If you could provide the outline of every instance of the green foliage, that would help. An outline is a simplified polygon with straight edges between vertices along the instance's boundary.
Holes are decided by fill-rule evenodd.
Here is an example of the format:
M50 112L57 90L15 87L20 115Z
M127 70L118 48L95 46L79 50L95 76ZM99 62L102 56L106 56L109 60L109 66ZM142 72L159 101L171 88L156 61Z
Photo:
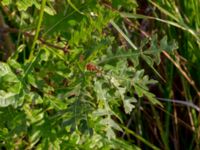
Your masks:
M19 96L22 86L21 82L20 81L17 77L12 71L8 64L1 62L0 65L0 75L1 73L0 80L0 106L2 107L6 107L10 105L17 106L17 103L19 103Z
M34 30L36 34L33 41L32 35L20 31L15 44L17 45L15 53L5 62L0 62L0 148L13 149L124 149L128 150L135 149L140 149L137 145L135 140L126 141L121 135L126 134L125 128L126 124L125 116L131 115L140 102L148 100L149 104L163 106L156 98L154 94L149 90L149 86L158 83L146 74L146 69L139 63L144 63L148 65L148 69L152 70L161 77L153 65L161 63L160 54L164 50L170 53L178 48L176 42L167 42L167 36L160 38L155 34L149 38L145 38L139 43L134 44L130 37L121 26L122 19L119 13L106 8L103 4L93 0L62 1L58 0L47 0L46 4L36 0L3 0L2 4L12 10L17 8L17 12L13 18L14 22L24 31ZM112 1L111 6L117 10L122 10L133 13L136 12L137 3L133 0L125 1L118 1ZM118 42L121 34L127 45L128 49ZM64 47L67 51L57 48ZM44 10L44 17L41 15Z
M40 2L39 2L36 0L16 0L18 1L10 0L2 0L2 4L5 5L13 5L11 4L15 3L18 10L21 11L26 11L26 10L34 5L37 9L40 9ZM52 6L50 2L48 4L50 5L45 7L45 12L49 14L50 15L55 15L56 12L55 11Z

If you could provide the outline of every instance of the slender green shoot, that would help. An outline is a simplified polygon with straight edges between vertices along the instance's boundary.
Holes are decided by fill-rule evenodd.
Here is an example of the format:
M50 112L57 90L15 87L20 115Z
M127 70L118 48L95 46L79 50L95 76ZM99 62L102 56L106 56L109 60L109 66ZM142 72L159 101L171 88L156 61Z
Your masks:
M141 141L148 146L154 150L159 150L161 149L152 144L148 141L136 133L132 130L128 129L128 128L123 126L122 128L128 133L132 135L137 138L137 139Z
M134 50L138 50L137 46L131 41L119 27L115 22L111 20L110 22L113 26L125 39L130 45Z
M39 34L42 22L43 18L44 11L46 3L46 0L42 0L42 2L40 10L39 18L37 26L36 33L34 37L33 43L31 47L30 55L29 56L29 60L28 58L29 61L32 60L33 56L34 56L34 52L37 41Z

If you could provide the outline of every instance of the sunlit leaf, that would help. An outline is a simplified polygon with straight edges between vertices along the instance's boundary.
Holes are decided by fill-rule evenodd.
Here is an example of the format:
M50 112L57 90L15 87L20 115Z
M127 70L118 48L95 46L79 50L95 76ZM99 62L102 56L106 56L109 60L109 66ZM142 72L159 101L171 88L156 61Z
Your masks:
M22 87L21 83L16 76L12 71L9 66L5 63L0 63L0 102L2 107L5 107L12 104L13 106L19 99L19 94Z
M12 0L2 0L2 4L4 5L8 5L12 3Z
M135 107L136 106L132 103L136 103L137 101L133 96L132 98L126 99L123 101L124 109L127 114L130 114L131 112Z
M20 0L19 2L18 0L16 4L20 12L21 11L26 11L27 9L27 8L31 7L34 3L38 3L34 0Z

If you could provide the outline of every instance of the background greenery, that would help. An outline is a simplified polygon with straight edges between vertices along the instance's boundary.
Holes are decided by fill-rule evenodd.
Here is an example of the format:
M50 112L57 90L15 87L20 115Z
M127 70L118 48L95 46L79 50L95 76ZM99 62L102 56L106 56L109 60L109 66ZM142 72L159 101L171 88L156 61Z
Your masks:
M0 5L0 139L0 149L84 149L122 149L126 150L137 149L173 149L177 150L182 149L191 150L200 148L199 104L200 96L200 50L200 0L159 0L155 1L151 0L78 0L74 1L68 0L1 0Z

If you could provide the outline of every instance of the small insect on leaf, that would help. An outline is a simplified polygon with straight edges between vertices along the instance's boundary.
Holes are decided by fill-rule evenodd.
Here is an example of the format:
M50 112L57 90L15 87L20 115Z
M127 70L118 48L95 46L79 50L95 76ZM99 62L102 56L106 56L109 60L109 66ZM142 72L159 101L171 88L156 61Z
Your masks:
M86 66L86 68L88 71L92 71L92 72L96 71L100 71L99 70L94 64L90 63L89 62Z

